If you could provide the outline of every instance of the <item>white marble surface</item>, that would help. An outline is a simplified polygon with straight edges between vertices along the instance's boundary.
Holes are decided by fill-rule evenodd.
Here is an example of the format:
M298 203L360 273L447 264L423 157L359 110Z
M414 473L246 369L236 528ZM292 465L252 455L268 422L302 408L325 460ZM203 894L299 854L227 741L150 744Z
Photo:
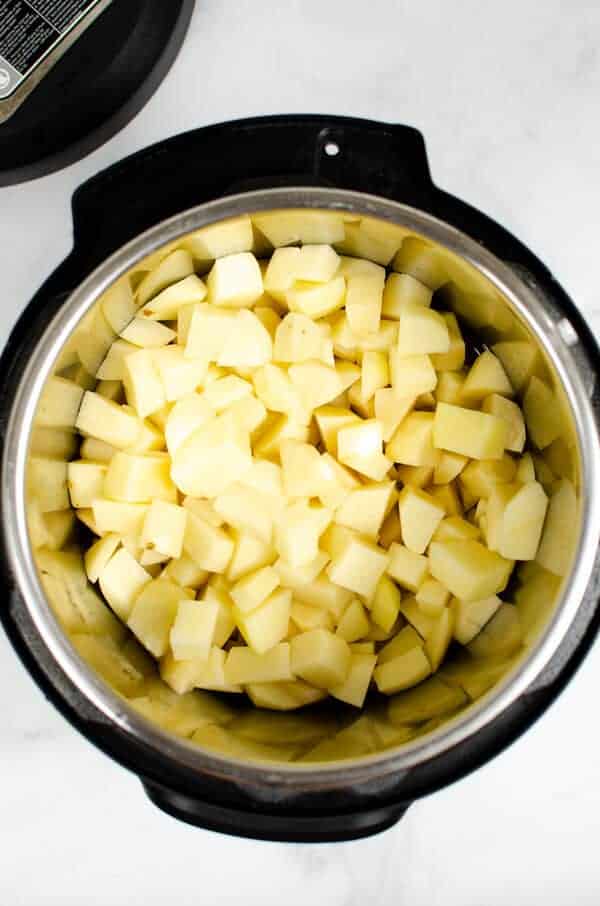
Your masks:
M121 157L153 141L191 127L239 116L281 112L329 112L411 123L425 131L435 181L507 224L546 261L599 330L600 302L597 286L600 118L600 6L591 0L505 0L501 3L382 0L290 0L284 1L200 0L187 43L172 72L147 108L118 136L87 159L65 171L25 186L0 190L1 344L28 298L70 248L70 193L82 180ZM183 826L153 810L135 779L92 748L52 710L0 636L0 902L5 906L150 906L163 903L260 906L299 906L307 901L335 906L493 906L600 902L600 774L597 725L600 654L597 646L571 685L547 715L507 752L471 777L414 806L399 826L372 840L343 845L295 846L240 841Z

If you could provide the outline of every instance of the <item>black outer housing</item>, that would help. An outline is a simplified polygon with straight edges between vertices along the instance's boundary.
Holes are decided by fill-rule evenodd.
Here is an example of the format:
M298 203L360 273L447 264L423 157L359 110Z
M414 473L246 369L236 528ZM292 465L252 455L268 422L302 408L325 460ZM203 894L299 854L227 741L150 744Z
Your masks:
M13 116L0 125L0 186L23 182L63 168L88 154L107 141L136 115L152 96L167 74L178 53L186 34L194 7L194 0L118 0L106 8L44 78Z
M68 257L45 282L15 326L0 361L0 441L2 445L11 403L28 355L50 319L68 295L93 269L131 238L177 212L240 191L287 185L327 186L375 194L422 209L461 230L525 273L572 322L596 372L600 361L597 345L579 311L542 263L512 235L482 213L436 187L431 180L423 137L413 128L342 117L303 115L255 118L221 124L189 132L146 149L104 171L79 188L73 198L74 248ZM600 613L596 599L582 626L575 626L555 656L558 676L542 689L525 693L489 725L442 755L406 771L351 787L327 787L316 793L244 787L233 771L227 776L202 775L173 762L111 724L87 702L61 672L40 639L10 573L5 549L0 559L9 605L0 610L0 618L16 651L41 689L73 726L115 760L140 776L150 798L163 810L188 823L236 835L268 840L315 842L350 840L379 832L394 824L414 801L468 774L507 747L544 712L572 677L597 635ZM327 156L323 150L327 141L339 144L339 155Z

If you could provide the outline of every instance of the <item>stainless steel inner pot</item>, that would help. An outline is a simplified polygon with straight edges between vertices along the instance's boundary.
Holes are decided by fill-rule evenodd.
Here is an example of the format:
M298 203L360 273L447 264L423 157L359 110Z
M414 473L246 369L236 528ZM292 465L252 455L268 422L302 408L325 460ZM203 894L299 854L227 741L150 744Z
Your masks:
M101 714L101 720L184 769L213 777L234 776L239 784L261 785L267 798L276 791L341 788L399 775L445 753L479 733L525 693L551 683L558 668L556 654L578 618L591 604L600 530L599 470L600 452L598 425L590 399L596 379L593 367L573 327L549 297L540 292L532 280L458 230L418 210L366 194L335 189L287 188L246 193L205 204L176 216L141 235L107 260L67 299L35 347L15 395L7 428L2 469L2 524L12 572L38 634L65 678L64 696L72 687ZM104 293L123 275L136 277L159 259L164 250L185 243L191 233L228 218L286 209L307 209L336 212L344 223L353 225L339 247L346 254L357 253L357 230L366 251L385 241L393 259L395 242L405 269L437 289L483 344L514 339L535 348L540 372L553 390L553 415L560 413L562 466L556 454L555 469L565 469L577 495L572 524L564 526L564 543L570 564L564 576L556 576L554 596L523 610L525 644L517 656L509 659L501 676L480 684L481 695L459 712L416 733L410 741L374 747L343 762L277 764L253 761L204 749L163 729L141 716L93 670L76 651L42 588L27 521L27 476L30 457L40 456L35 444L55 450L57 482L61 480L61 463L77 455L72 427L48 410L48 398L39 406L49 379L59 372L84 385L91 380L76 355L83 342L92 359L114 339L110 333L103 338L97 320ZM256 232L257 254L268 254L271 246Z

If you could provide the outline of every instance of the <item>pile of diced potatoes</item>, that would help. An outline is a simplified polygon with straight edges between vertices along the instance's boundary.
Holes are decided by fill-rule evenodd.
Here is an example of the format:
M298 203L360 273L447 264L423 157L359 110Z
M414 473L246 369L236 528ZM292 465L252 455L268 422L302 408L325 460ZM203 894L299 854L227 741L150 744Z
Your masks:
M384 223L377 242L361 224L348 223L344 242L337 232L340 218L320 213L319 242L312 241L306 213L272 213L206 227L162 255L136 280L122 279L105 295L102 310L110 341L99 358L95 321L86 366L99 383L86 390L69 375L51 378L39 410L70 417L82 439L78 458L54 467L66 469L66 484L48 480L48 459L33 457L30 464L30 529L60 537L69 503L93 536L84 556L85 572L117 616L158 663L162 680L180 695L197 689L246 694L257 707L291 711L329 696L361 709L370 688L389 696L417 686L441 668L450 645L465 646L474 657L506 657L519 649L523 636L517 608L505 592L517 561L536 561L536 566L560 577L567 568L559 527L575 513L573 484L565 478L553 483L551 509L540 454L560 437L552 390L515 340L480 350L466 349L459 322L433 284L403 271L400 241L386 248ZM464 703L464 694L438 680L437 694L451 710ZM257 225L274 250L261 261L250 250ZM54 581L51 554L46 552L46 582ZM201 279L197 261L215 260Z

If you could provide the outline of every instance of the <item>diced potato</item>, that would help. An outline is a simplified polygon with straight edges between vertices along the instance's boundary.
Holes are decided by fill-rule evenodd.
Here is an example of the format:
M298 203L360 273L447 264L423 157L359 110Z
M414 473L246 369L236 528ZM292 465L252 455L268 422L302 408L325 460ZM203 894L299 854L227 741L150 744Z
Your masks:
M273 545L263 543L254 535L244 531L232 530L230 534L234 544L233 551L226 573L228 579L233 582L250 572L263 566L272 564L278 555Z
M158 499L154 499L151 504L143 525L141 540L143 545L169 557L180 558L182 554L187 518L186 510L178 505Z
M324 283L332 279L338 270L340 260L338 255L330 245L318 244L304 245L301 249L295 265L295 274L296 280L309 282Z
M407 301L403 305L399 314L399 333L397 351L397 355L406 356L429 355L435 353L448 353L450 346L450 338L447 325L442 315L435 311L417 302Z
M464 384L465 376L463 372L459 371L443 371L438 374L438 381L435 391L436 402L444 402L454 405L458 405L462 403L462 389Z
M268 683L248 684L245 690L251 700L256 707L280 711L294 710L314 703L326 697L326 691L317 689L302 681L296 679L294 682L280 683Z
M508 427L505 421L495 416L443 403L439 403L434 416L433 435L433 443L436 448L460 454L475 459L500 459L504 452L508 435Z
M262 366L271 360L273 352L273 344L269 333L260 320L253 312L246 310L238 311L233 320L231 333L227 336L217 359L217 365L238 368L254 368Z
M428 572L428 562L427 558L410 550L401 544L392 543L389 550L389 561L386 572L403 587L414 592L421 586Z
M333 365L331 350L331 343L323 332L322 326L303 313L289 312L283 319L276 329L273 350L273 358L276 362L291 363L298 363L313 360L321 360Z
M477 658L498 658L510 656L521 647L522 634L518 610L514 605L502 603L492 618L469 645L469 652Z
M291 607L290 616L292 620L301 632L309 631L316 628L324 628L332 631L334 628L334 621L331 613L327 610L297 601L293 601Z
M337 457L337 440L339 432L342 428L354 425L359 425L360 421L359 417L349 409L331 406L323 406L316 409L314 414L319 430L322 439L326 449L333 457Z
M394 487L394 482L384 482L382 483L369 483L359 488L347 492L344 501L337 510L335 520L338 524L353 529L363 535L376 539L384 519L393 501Z
M447 485L460 475L468 462L467 458L459 454L447 452L443 452L440 456L435 467L433 479L435 485Z
M83 389L73 382L60 377L53 376L47 381L41 396L36 415L36 426L51 428L68 428L72 429L76 422L84 394Z
M385 449L387 457L395 462L411 466L435 467L439 458L439 453L433 447L434 414L427 412L411 412L403 420Z
M386 223L374 218L364 217L358 222L345 222L345 239L337 244L338 250L346 254L370 260L384 266L388 265L399 248L408 231L404 228L392 223Z
M369 400L375 396L376 392L385 388L389 383L389 373L388 358L385 352L381 351L366 351L363 355L361 369L360 390L362 399Z
M214 416L214 411L199 394L190 394L178 400L168 414L164 430L167 448L172 458L184 441L197 429L211 421Z
M532 560L536 558L548 505L548 499L541 485L534 481L522 486L516 485L500 485L490 496L486 513L488 546L508 559L517 560Z
M369 599L374 595L378 582L388 566L388 552L358 535L347 539L343 549L336 553L331 562L326 568L327 574L332 582Z
M158 350L154 350L152 354L152 360L163 386L164 397L167 402L174 402L196 391L204 380L207 371L208 363L199 359L187 359L181 346L169 346Z
M451 713L467 703L467 698L463 690L456 686L450 685L438 676L433 676L425 682L413 689L397 696L390 700L387 711L388 718L393 725L402 726L406 724L417 723Z
M393 261L392 266L395 271L409 274L433 290L440 288L448 279L447 268L440 251L424 240L410 236L404 240Z
M121 537L114 533L109 533L93 544L85 553L84 560L86 573L89 581L93 583L97 582L101 574L121 543Z
M518 460L517 469L515 475L515 480L521 484L525 484L536 479L535 468L531 454L526 453Z
M121 333L121 338L131 345L145 349L154 349L166 346L174 340L176 336L175 332L158 321L149 321L139 317L133 319Z
M251 219L247 215L243 215L203 227L186 237L186 246L196 260L201 262L216 259L226 255L253 250L254 239Z
M434 578L438 579L452 594L463 600L469 601L478 600L499 593L505 588L513 566L513 562L488 549L478 542L470 540L432 542L429 548L429 569Z
M345 389L335 368L316 361L290 365L288 373L294 388L305 410L310 411L324 405L337 397ZM357 368L357 377L361 374Z
M518 393L524 388L538 367L540 356L536 347L532 342L511 340L497 343L492 346L492 351L500 360L516 393Z
M124 449L134 445L141 431L141 422L135 415L121 406L95 393L87 391L83 396L75 424L75 428L85 437L93 437L119 449Z
M239 629L248 646L258 654L263 654L285 639L288 635L291 606L292 594L288 589L276 588L259 607L249 612L243 612L234 607L234 616Z
M373 677L380 692L387 694L393 694L416 685L432 673L431 666L422 646L415 646L408 651L383 664L381 664L374 670Z
M319 552L318 547L319 539L331 521L333 516L332 511L324 507L311 504L304 500L291 504L287 507L281 519L275 528L275 546L280 556L292 566L299 567L304 566L314 561Z
M374 410L375 418L382 424L383 440L387 443L392 437L402 421L415 406L416 396L398 396L391 387L385 387L377 390L374 395Z
M403 597L400 606L400 611L406 620L416 631L422 639L426 639L433 630L436 619L426 615L423 610L419 607L418 603L413 595Z
M104 484L104 492L107 497L116 501L134 503L149 503L155 499L171 501L176 498L176 491L170 479L170 458L165 454L151 454L141 456L118 452L112 459L107 469Z
M132 319L136 315L138 307L134 299L129 278L125 277L117 281L102 296L102 312L107 323L115 334L119 334Z
M465 345L456 316L450 312L441 312L448 331L450 344L447 352L434 354L432 356L432 363L436 371L444 373L458 371L463 367L465 359Z
M370 603L370 615L373 622L385 632L389 632L396 623L400 609L401 599L401 593L397 585L391 580L386 573L380 578L373 597Z
M102 496L105 476L107 469L106 465L84 461L74 461L67 464L67 471L68 489L72 506L77 508L84 507L90 507L95 499Z
M341 638L324 629L317 629L294 636L290 643L292 672L312 685L324 689L334 687L344 683L349 673L352 659L348 644Z
M184 599L178 601L176 615L170 631L169 640L174 657L178 660L207 659L214 639L219 611L219 606L216 602L206 601L196 601Z
M438 669L444 658L453 636L454 622L454 612L448 608L444 608L441 613L436 619L425 641L425 650L429 661L434 671Z
M378 540L379 545L387 550L393 542L401 542L401 526L397 506L393 506L393 508L385 519L380 529Z
M93 501L91 508L93 515L95 530L100 534L115 532L122 535L137 534L141 532L144 520L148 511L148 505L142 504L121 502L98 498Z
M193 273L193 262L189 251L178 249L169 254L160 262L158 266L149 271L137 288L137 300L140 306L144 305L152 298L168 286L181 280Z
M238 582L231 587L230 594L238 609L243 613L248 613L260 606L280 584L279 574L270 566L266 566L241 578Z
M346 315L350 329L358 338L376 332L379 328L382 309L383 285L379 278L367 274L348 277L345 303L346 309Z
M449 600L450 596L449 592L441 583L434 579L430 578L424 581L417 591L416 596L416 600L421 611L427 616L433 618L440 616Z
M142 316L151 320L172 320L177 318L180 306L203 302L207 295L206 285L194 273L171 285L157 295L139 311ZM125 324L116 331L122 330Z
M425 354L400 354L396 348L390 351L390 365L391 383L395 394L399 397L415 397L434 390L438 379L429 356Z
M179 337L181 343L185 338L185 356L192 359L216 362L223 350L235 323L235 313L230 311L218 308L207 303L201 303L190 307L183 317L181 311L178 322L178 329L185 334Z
M183 506L187 511L192 513L200 519L217 528L223 526L224 518L218 513L213 504L208 500L186 496L183 501Z
M365 636L369 631L369 621L362 603L356 598L349 603L338 624L335 634L342 638L349 643L357 641Z
M214 509L228 524L240 531L248 531L256 535L265 544L271 543L273 525L272 516L265 501L265 495L238 482L234 482L221 494L215 498Z
M398 505L403 540L406 547L410 550L418 554L424 553L436 529L444 516L444 509L428 494L420 489L405 487L400 494Z
M314 497L319 496L325 485L326 477L323 461L319 452L315 447L309 444L294 440L283 440L280 447L280 454L282 467L283 487L288 498L299 497Z
M184 493L200 497L214 497L223 492L234 480L238 480L251 468L252 462L248 435L241 431L238 425L229 414L225 413L195 430L178 448L174 456L171 472L173 480L179 489Z
M326 283L294 283L292 287L285 292L285 301L291 311L303 314L313 319L321 318L343 307L346 297L346 282L343 277L336 277Z
M554 489L549 501L547 517L536 558L536 562L545 569L558 576L565 576L569 569L576 538L576 528L578 524L578 505L576 492L571 482L567 479L562 479ZM567 534L566 527L572 535Z
M500 460L479 460L469 463L460 474L459 483L463 492L467 492L469 500L489 497L497 486L514 481L517 467L516 461L506 453Z
M258 439L253 444L254 454L259 457L275 460L279 460L279 451L282 440L289 438L305 441L310 439L310 431L309 426L287 415L283 414L275 419L260 433Z
M288 643L282 642L264 653L258 654L247 647L233 647L228 653L225 665L225 674L227 681L231 684L265 683L290 681L294 679L291 669L290 658L290 647Z
M260 214L253 216L253 223L275 248L300 242L306 244L334 244L344 239L345 234L343 217L340 213L312 210L293 210Z
M344 682L329 689L329 693L335 698L359 708L363 706L377 661L377 657L373 654L363 654L353 652L347 677Z
M225 651L213 646L207 659L197 660L177 661L169 651L160 661L160 673L162 678L168 686L180 695L184 694L195 688L200 688L226 692L242 692L241 687L229 685L226 681L224 671L226 655Z
M382 452L383 439L381 423L374 419L370 419L355 426L351 425L340 429L338 433L338 459L344 464L375 481L382 481L391 466L391 461Z
M129 627L137 638L147 650L156 657L161 657L168 649L170 632L178 611L178 605L182 598L182 590L179 586L164 579L157 579L146 583L135 599L127 621ZM100 580L102 586L103 575Z
M387 318L399 319L404 306L408 304L418 304L428 308L431 304L433 294L430 289L408 274L391 273L386 279L383 297L383 313Z
M231 308L242 308L249 307L263 295L263 284L262 275L256 259L251 252L238 252L217 259L207 277L207 284L210 302L215 305Z
M127 357L140 351L138 347L131 343L123 339L116 339L110 346L107 351L105 356L96 372L96 377L101 381L122 381L125 373L125 364Z
M489 413L503 419L507 422L509 428L506 449L518 453L522 452L525 444L526 436L525 425L522 411L517 404L496 393L494 393L484 399L482 405L482 411Z
M450 605L455 617L453 632L454 638L463 645L469 644L479 633L486 624L494 615L502 605L502 601L495 595L480 600L468 602L453 598Z
M127 621L131 613L136 599L146 585L152 581L151 577L137 562L125 548L120 548L111 558L103 569L99 577L100 588L106 600L121 620Z
M183 546L185 552L199 568L213 572L224 572L227 568L233 553L234 544L228 533L221 528L213 526L188 510Z
M551 444L555 439L561 435L563 429L562 425L560 405L552 389L545 383L534 375L529 382L523 401L523 411L529 437L538 449L542 450Z
M478 356L469 371L462 389L462 401L467 404L471 404L479 402L491 394L497 394L505 396L512 396L514 391L500 360L491 351L487 350Z

